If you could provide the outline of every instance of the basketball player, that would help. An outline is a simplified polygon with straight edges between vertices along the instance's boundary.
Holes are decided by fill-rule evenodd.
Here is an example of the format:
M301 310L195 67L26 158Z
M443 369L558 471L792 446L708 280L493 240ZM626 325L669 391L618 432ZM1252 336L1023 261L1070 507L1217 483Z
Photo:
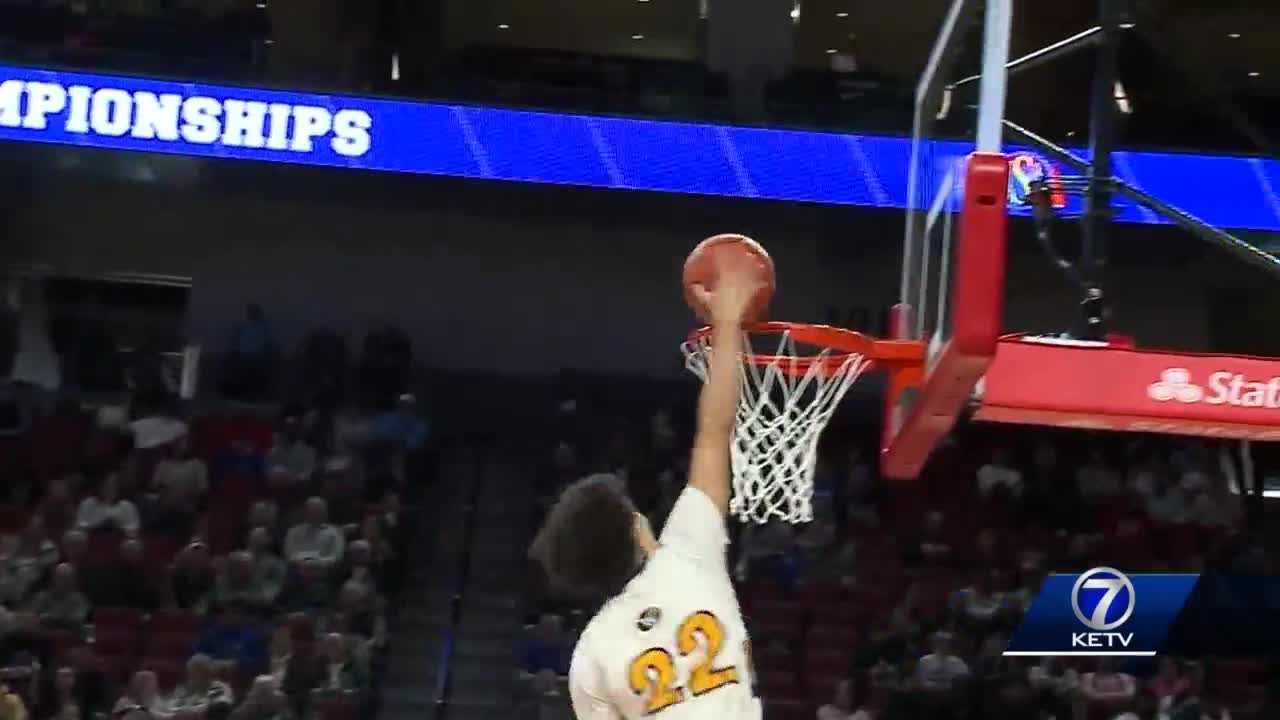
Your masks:
M584 630L573 655L569 677L571 701L578 720L630 720L660 714L664 720L759 720L762 709L753 692L749 642L728 570L726 515L731 492L729 449L739 395L739 361L743 315L759 286L756 262L747 253L715 253L715 292L695 284L693 294L709 310L713 330L711 371L701 394L688 484L675 503L660 539L656 539L645 517L636 511L615 477L594 475L565 489L531 548L555 586L606 601Z

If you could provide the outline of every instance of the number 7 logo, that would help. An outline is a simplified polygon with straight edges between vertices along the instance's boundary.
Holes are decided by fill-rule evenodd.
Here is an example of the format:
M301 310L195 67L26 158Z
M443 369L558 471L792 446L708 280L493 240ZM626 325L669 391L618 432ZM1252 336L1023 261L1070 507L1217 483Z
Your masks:
M1132 615L1136 602L1136 597L1133 585L1129 578L1119 571L1109 568L1095 568L1083 574L1077 579L1072 591L1071 598L1072 608L1080 622L1095 631L1107 631L1123 625ZM1112 622L1108 622L1107 617L1125 589L1129 592L1123 601L1126 605L1119 618ZM1089 598L1082 597L1082 590L1105 590L1099 599L1089 608Z

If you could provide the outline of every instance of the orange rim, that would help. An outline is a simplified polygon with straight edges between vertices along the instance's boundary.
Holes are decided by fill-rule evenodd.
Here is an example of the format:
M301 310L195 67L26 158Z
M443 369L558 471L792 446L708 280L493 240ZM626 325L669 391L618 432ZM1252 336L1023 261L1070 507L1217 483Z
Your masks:
M859 354L872 362L872 368L880 366L895 372L924 366L925 344L919 341L905 340L880 340L849 329L825 325L771 321L744 325L743 332L749 335L777 335L788 333L797 344L834 351L823 357L814 357L758 354L749 352L744 353L744 360L756 366L781 366L788 374L801 375L808 373L811 367L817 365L823 374L831 374L843 367L850 355ZM689 340L696 342L709 338L713 328L706 326L690 332Z

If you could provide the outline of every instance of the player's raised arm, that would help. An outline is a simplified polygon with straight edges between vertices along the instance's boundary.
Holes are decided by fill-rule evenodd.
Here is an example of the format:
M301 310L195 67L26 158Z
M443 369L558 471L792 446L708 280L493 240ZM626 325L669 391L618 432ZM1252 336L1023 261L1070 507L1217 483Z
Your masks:
M740 393L740 357L743 350L742 327L744 315L761 285L756 259L748 253L722 252L715 255L715 288L695 284L692 289L697 300L709 309L712 327L710 367L699 400L696 432L691 456L689 485L705 493L723 514L727 514L731 492L729 451Z

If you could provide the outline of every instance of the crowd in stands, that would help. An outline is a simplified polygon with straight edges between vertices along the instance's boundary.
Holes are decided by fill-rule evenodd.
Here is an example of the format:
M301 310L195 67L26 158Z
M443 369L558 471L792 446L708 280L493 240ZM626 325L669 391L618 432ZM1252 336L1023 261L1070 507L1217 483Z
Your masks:
M1183 439L963 425L915 483L889 484L877 477L872 428L829 428L816 476L815 521L807 525L736 526L730 560L753 645L757 689L769 717L790 720L1012 719L1045 720L1220 720L1276 716L1267 700L1268 666L1251 660L1160 658L1158 663L1125 659L1004 657L1002 653L1048 572L1112 566L1131 572L1224 569L1248 575L1269 572L1259 541L1247 532L1234 450ZM557 411L559 435L547 441L539 486L545 508L565 485L591 472L614 472L657 529L685 481L689 426L660 411L646 423L612 424L574 401ZM535 572L527 594L527 636L519 657L527 695L534 704L566 706L564 677L576 635L595 608L575 607L547 594Z
M350 720L373 717L387 650L387 623L404 576L407 534L403 500L417 496L427 431L413 397L404 394L407 375L399 367L390 379L372 369L356 403L343 395L308 395L301 400L213 409L192 407L149 417L83 406L77 397L30 403L30 390L6 387L0 412L0 718L200 720ZM230 353L254 348L243 335ZM224 367L233 376L246 366L232 361ZM234 377L237 389L254 386Z

